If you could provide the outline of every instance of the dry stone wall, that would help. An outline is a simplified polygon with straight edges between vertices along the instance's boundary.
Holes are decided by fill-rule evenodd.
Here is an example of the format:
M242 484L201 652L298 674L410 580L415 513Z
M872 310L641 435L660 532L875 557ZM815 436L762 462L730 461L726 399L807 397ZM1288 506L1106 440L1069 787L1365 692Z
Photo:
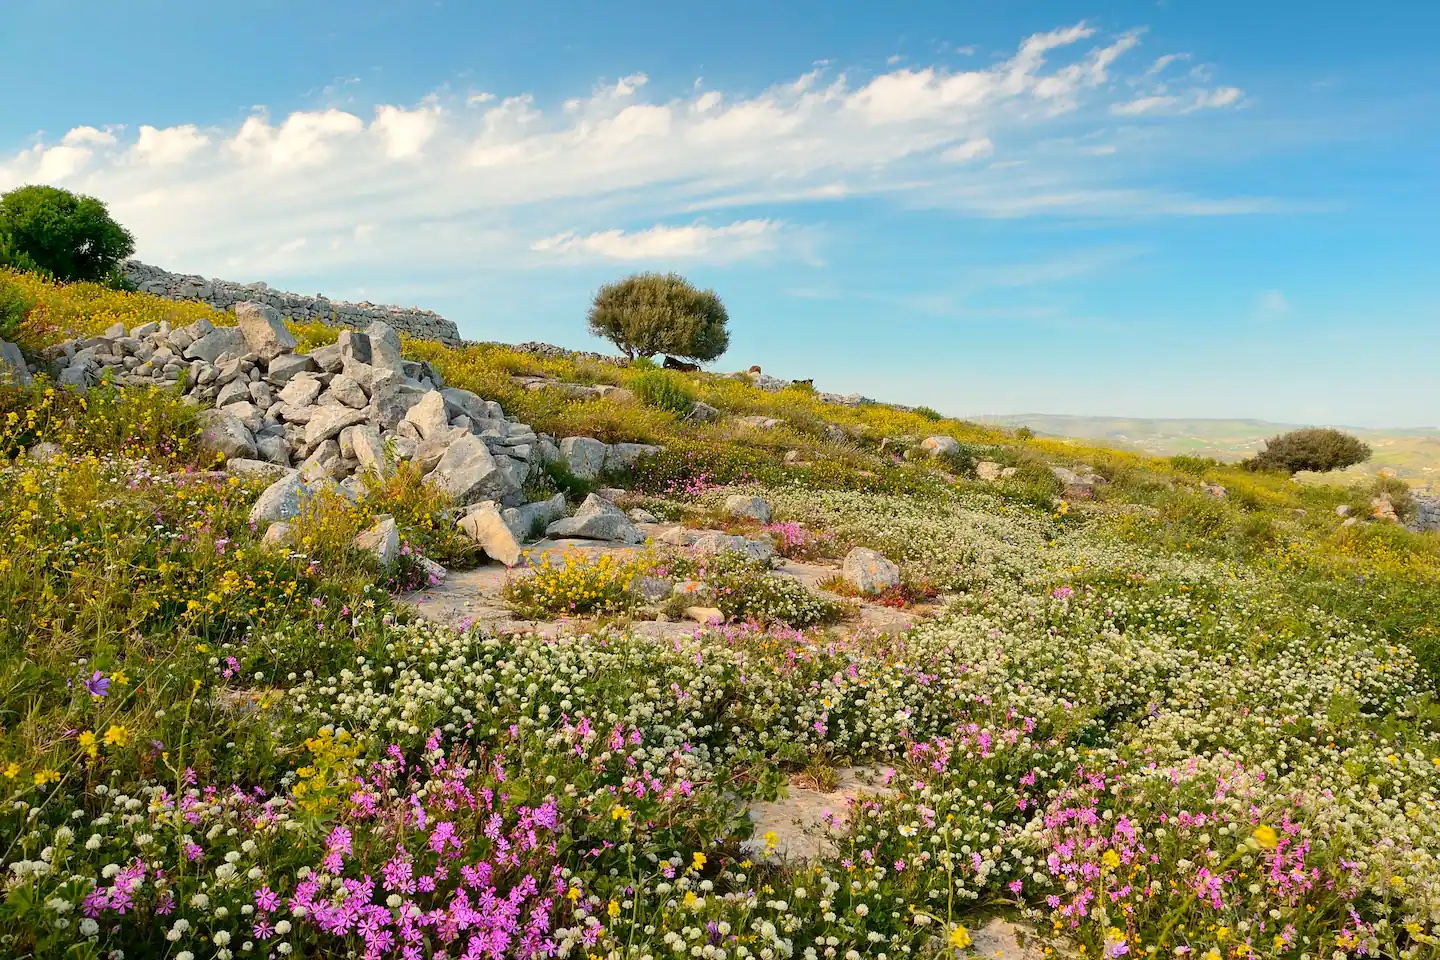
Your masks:
M452 345L460 343L459 331L454 323L428 310L373 304L368 302L354 303L273 290L263 282L244 284L192 275L177 274L130 259L123 264L125 274L141 291L174 299L197 300L223 310L232 310L237 303L260 302L276 310L285 318L299 322L316 322L362 330L378 320L399 332Z

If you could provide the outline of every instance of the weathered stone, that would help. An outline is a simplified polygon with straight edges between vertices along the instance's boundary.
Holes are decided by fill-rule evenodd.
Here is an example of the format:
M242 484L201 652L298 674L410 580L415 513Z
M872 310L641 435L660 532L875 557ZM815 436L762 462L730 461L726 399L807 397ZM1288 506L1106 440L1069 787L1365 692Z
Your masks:
M278 399L289 407L305 407L313 405L325 386L317 377L306 374L302 374L292 378L278 394Z
M446 412L445 397L438 391L429 391L405 414L405 420L415 425L421 437L427 440L447 434L450 429L449 420Z
M736 494L728 497L724 504L724 511L726 515L733 517L754 520L762 524L769 523L772 515L772 509L770 503L761 497L749 495Z
M721 411L706 403L698 400L692 403L686 415L686 419L695 422L711 422L718 421L721 416Z
M659 603L669 598L674 590L674 582L662 577L643 575L634 578L629 585L628 589L630 593L647 603Z
M1202 492L1209 496L1222 499L1226 498L1228 494L1227 488L1222 485L1215 483L1203 483L1201 487Z
M603 471L608 451L607 445L596 439L587 437L566 437L559 443L559 457L571 474L580 479L593 480Z
M686 619L702 624L723 623L725 619L723 612L715 607L691 606L684 609L683 614Z
M226 327L215 329L194 341L183 350L183 357L188 360L198 359L213 363L225 354L244 354L249 349L244 336L237 327Z
M256 437L257 456L266 461L283 466L290 466L290 450L283 436Z
M371 357L368 362L373 366L383 370L397 372L402 371L401 341L398 332L384 321L374 321L365 331L370 345Z
M336 344L339 348L342 361L348 360L366 364L370 364L372 357L371 343L368 336L364 333L352 330L342 330L337 338Z
M333 482L324 480L312 483L307 481L300 473L294 472L274 482L263 491L252 508L249 518L250 522L256 525L278 520L289 520L299 516L310 499L323 491L334 487Z
M347 429L352 430L349 437L354 459L358 462L359 468L364 471L371 471L384 478L389 472L384 442L378 429L373 424L363 423Z
M554 521L547 529L547 535L554 538L565 538L570 537L637 544L644 542L644 536L620 509L597 495L591 493L574 516Z
M976 464L975 471L977 478L983 481L992 482L1001 479L1004 468L1000 463L991 461L980 461Z
M63 453L62 449L57 443L42 441L31 446L27 452L27 456L33 461L43 463L49 463L61 457Z
M711 532L696 536L691 545L697 553L706 554L735 553L761 564L769 564L774 554L774 546L767 541L758 540L716 532Z
M459 527L468 536L482 547L487 556L509 567L515 566L521 558L521 546L515 534L496 508L492 506L468 513L459 521Z
M240 418L231 413L220 410L207 410L200 414L201 440L204 447L223 456L227 459L240 458L253 459L257 452L253 435Z
M392 430L401 424L410 410L424 398L429 391L415 384L408 383L396 377L386 377L376 381L371 391L370 404L374 411L373 420L384 430Z
M955 454L960 450L960 443L951 437L942 435L926 437L920 445L923 450L932 457L940 457Z
M279 312L267 304L251 301L237 303L235 310L237 325L249 350L257 355L261 361L268 363L279 355L294 351L299 343L286 327Z
M288 474L291 471L287 468L262 459L232 458L225 463L227 471L244 476L266 476L274 478Z
M658 518L643 508L634 508L628 511L627 516L635 523L655 524L659 522Z
M20 348L16 344L0 339L0 382L6 382L21 386L30 386L33 381Z
M342 461L337 440L332 438L325 440L313 449L298 467L300 474L307 480L316 480L335 477L342 472Z
M634 443L618 443L610 445L607 449L604 464L604 469L611 472L621 472L633 468L640 459L660 452L661 448L655 445Z
M306 426L305 441L307 447L313 448L326 439L335 438L345 427L364 422L366 418L364 411L344 406L329 405L318 408Z
M842 562L841 574L861 595L872 596L899 585L901 581L899 567L876 551L862 546L851 550Z
M341 372L333 377L328 388L329 395L343 405L357 409L365 408L369 402L369 398L359 383L353 377Z
M340 345L336 343L322 346L311 350L309 355L322 372L338 373L343 369L344 359L342 355Z
M501 510L501 516L519 541L526 541L536 539L543 534L548 525L564 516L567 503L563 494L558 493L547 500L530 503Z
M250 400L249 382L244 380L233 380L221 387L215 398L215 406L224 407L234 403L246 402Z
M267 527L262 538L262 544L269 546L281 546L287 542L293 529L293 524L283 521L274 521Z
M386 569L392 566L400 555L401 539L396 521L392 517L382 516L373 526L356 537L354 543L356 548L372 554L381 568Z
M458 504L464 505L482 499L499 499L518 491L518 486L490 452L483 440L472 435L462 435L450 443L434 469L425 477L427 482L448 495Z
M448 413L452 416L465 415L478 423L490 419L486 402L471 391L450 387L439 390L446 403Z
M278 386L286 384L299 374L319 370L318 366L309 354L287 353L275 357L269 361L266 378L273 384Z

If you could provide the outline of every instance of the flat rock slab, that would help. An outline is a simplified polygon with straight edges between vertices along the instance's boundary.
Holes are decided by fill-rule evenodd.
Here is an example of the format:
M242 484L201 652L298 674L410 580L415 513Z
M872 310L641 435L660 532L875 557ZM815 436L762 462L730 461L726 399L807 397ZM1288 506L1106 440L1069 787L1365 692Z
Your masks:
M788 786L787 795L776 800L753 803L748 812L755 824L753 836L749 844L758 850L767 849L765 835L771 831L777 836L773 852L785 861L810 860L838 853L837 840L847 829L851 805L862 796L885 796L893 792L881 783L880 773L875 768L847 768L836 769L838 783L834 792L825 792L793 782Z
M957 956L965 956L995 960L1042 960L1046 955L1046 944L1041 941L1032 928L998 917L990 919L982 928L970 930L971 945L966 952L957 952ZM1074 956L1075 952L1057 944L1048 945L1062 956Z

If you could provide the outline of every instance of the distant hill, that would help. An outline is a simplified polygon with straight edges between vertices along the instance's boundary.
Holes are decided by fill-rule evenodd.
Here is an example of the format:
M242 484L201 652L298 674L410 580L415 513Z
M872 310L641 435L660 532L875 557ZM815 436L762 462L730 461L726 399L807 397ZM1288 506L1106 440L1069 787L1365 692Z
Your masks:
M1245 459L1263 447L1266 438L1304 425L1252 419L1093 417L1053 414L1019 414L971 418L979 422L1014 428L1025 426L1042 435L1080 439L1113 447L1160 455L1189 454L1229 461ZM1440 428L1412 428L1378 429L1339 426L1368 442L1375 452L1371 460L1345 473L1370 476L1386 469L1418 486L1440 487Z

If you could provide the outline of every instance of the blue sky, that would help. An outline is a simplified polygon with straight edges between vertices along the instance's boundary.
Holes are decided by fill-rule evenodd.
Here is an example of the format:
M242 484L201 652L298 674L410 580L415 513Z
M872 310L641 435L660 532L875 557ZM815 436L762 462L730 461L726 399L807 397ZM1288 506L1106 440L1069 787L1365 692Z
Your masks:
M1440 119L1440 61L1431 50L1440 10L1422 3L1241 2L609 3L208 2L8 0L0 41L0 187L47 181L101 197L137 235L139 257L171 269L347 298L423 305L454 319L467 337L592 347L582 316L596 285L639 269L677 270L722 294L732 317L732 348L717 369L750 367L956 414L1040 412L1106 415L1247 417L1382 426L1440 424Z

